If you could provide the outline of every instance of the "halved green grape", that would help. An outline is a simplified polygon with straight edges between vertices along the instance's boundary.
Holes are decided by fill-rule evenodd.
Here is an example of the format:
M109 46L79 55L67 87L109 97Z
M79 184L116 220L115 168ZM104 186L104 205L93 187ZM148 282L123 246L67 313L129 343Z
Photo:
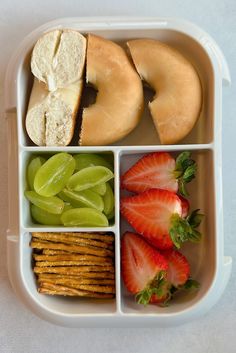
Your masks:
M47 225L62 225L61 219L61 215L57 214L53 214L46 211L32 204L31 207L31 213L33 220L40 224Z
M61 217L61 220L64 225L74 227L74 226L87 227L104 227L108 226L108 221L105 215L101 212L95 209L91 208L75 208L77 209L72 209L64 212Z
M114 196L113 191L109 183L107 183L106 190L106 192L104 196L103 195L104 207L104 211L105 215L109 215L112 211L114 207Z
M46 211L32 204L31 207L31 213L33 220L40 224L47 225L62 225L61 219L61 215L57 214L53 214ZM64 211L71 209L73 207L69 204L65 204L64 209Z
M107 215L106 216L109 221L114 218L115 214L115 209L113 208L112 212Z
M97 193L102 196L104 196L106 192L106 183L103 183L99 184L95 186L88 190L91 190Z
M43 196L51 196L55 195L61 191L65 186L67 182L73 173L75 168L75 160L70 154L66 153L58 153L49 158L40 168L37 172L35 176L34 183L34 188L37 193Z
M88 167L97 166L103 166L113 171L113 165L100 155L95 154L91 153L82 153L74 155L75 163L75 169L78 170L78 171Z
M104 203L102 198L100 195L89 189L80 192L63 189L63 194L67 199L73 205L74 202L77 203L78 207L85 207L94 208L100 211L103 211L104 207Z
M63 191L68 189L64 189L59 193L56 195L64 201L69 203L75 208L84 207L84 205L80 202L68 196L68 194L67 194Z
M34 182L35 176L40 167L45 163L46 159L45 159L42 157L36 157L32 159L28 165L27 172L27 179L30 190L34 190Z
M94 166L96 167L91 167L85 168L79 171L70 177L67 184L67 188L71 190L80 191L88 189L93 187L102 183L104 183L113 178L114 176L113 172L107 168L102 166Z
M64 202L60 199L59 198L54 196L50 197L47 197L39 195L34 191L25 191L25 197L32 203L36 206L44 210L53 214L60 214L63 212L64 206Z

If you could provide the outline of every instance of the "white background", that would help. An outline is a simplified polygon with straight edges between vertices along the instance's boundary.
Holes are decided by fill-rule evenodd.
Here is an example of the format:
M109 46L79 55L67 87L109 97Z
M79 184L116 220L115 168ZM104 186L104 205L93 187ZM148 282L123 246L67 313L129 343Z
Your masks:
M179 327L163 329L109 329L68 329L54 326L36 317L18 301L11 289L7 276L5 231L7 216L7 172L5 122L1 112L0 121L0 149L1 153L0 176L0 304L0 353L39 353L108 352L145 352L152 353L173 352L230 353L236 352L236 287L235 264L230 282L223 296L216 306L202 318ZM221 47L229 64L232 78L232 87L224 89L223 96L223 177L224 201L225 254L236 257L236 167L235 150L236 110L235 106L236 96L235 84L236 80L236 0L230 0L145 0L116 0L88 0L84 1L76 0L40 0L0 0L0 95L2 100L3 88L3 80L8 60L16 47L26 34L43 23L59 17L80 16L108 16L113 15L181 17L194 22L212 35ZM0 107L2 111L2 102Z

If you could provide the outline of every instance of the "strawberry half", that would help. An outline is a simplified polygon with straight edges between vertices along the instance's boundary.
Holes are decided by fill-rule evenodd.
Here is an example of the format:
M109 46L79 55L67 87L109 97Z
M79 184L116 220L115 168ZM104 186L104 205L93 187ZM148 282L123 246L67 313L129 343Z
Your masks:
M190 266L185 256L176 250L168 250L161 253L166 259L168 263L168 267L165 288L163 289L163 293L162 297L157 297L154 293L150 299L150 303L161 304L166 304L171 299L173 295L177 290L184 289L195 289L199 287L199 285L197 281L190 279Z
M128 291L133 294L136 294L136 298L139 304L148 304L153 294L160 298L163 296L162 289L165 282L166 272L168 268L167 260L156 250L149 245L141 236L127 231L123 236L121 242L121 254L122 276L125 285Z
M176 288L185 284L188 279L190 275L190 266L185 256L178 251L176 250L168 250L162 252L163 256L165 257L168 262L169 266L167 274L167 281Z
M179 155L176 160L168 153L164 152L155 152L145 155L124 174L121 179L121 186L122 188L132 192L139 193L154 188L162 189L174 192L179 191L183 195L187 195L185 184L191 181L195 177L196 169L196 162L190 158L190 152L184 152Z
M121 213L134 229L137 232L144 236L150 243L160 249L166 249L171 248L174 244L178 249L182 242L189 240L194 241L198 241L202 235L195 229L201 222L203 216L198 213L198 210L194 211L188 218L182 218L182 206L180 198L174 193L166 190L156 189L151 189L141 194L122 198L121 200L120 207Z

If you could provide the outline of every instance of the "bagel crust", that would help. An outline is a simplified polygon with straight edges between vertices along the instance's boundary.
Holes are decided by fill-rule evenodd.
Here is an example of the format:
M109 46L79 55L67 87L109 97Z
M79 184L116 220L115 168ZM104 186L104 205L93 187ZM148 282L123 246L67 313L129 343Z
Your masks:
M136 71L125 52L120 46L113 42L89 33L87 48L87 65L86 80L95 87L98 91L95 103L83 110L82 123L79 145L106 145L111 144L121 139L131 132L138 125L143 109L143 94L142 83Z
M127 42L135 66L141 78L149 84L156 92L153 101L149 103L149 108L157 131L162 144L175 144L185 137L193 128L200 114L202 102L202 95L201 84L197 72L188 60L180 53L171 47L156 40L148 39L138 39Z

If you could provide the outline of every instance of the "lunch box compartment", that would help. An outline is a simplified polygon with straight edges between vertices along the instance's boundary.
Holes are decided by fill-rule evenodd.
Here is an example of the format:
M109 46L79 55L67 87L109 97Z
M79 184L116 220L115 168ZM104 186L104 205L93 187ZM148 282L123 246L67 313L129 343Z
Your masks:
M93 315L108 313L116 313L116 299L97 299L77 297L72 297L54 296L42 294L38 293L37 288L36 278L33 272L32 251L31 247L29 246L31 239L31 233L24 232L21 236L21 260L20 267L22 275L22 279L24 282L26 290L31 297L33 297L37 304L43 307L47 310L59 313L63 315L76 315L80 314Z
M189 36L176 30L164 29L160 28L139 30L135 29L126 31L120 29L114 30L108 27L105 31L96 29L91 31L93 33L115 41L123 47L128 52L126 41L137 38L151 38L163 41L177 49L193 64L199 75L202 87L203 103L200 116L195 126L188 136L182 140L177 144L199 144L212 142L213 138L213 123L215 118L214 103L214 72L211 61L203 46ZM25 127L25 119L33 80L33 76L30 69L30 59L33 46L38 38L32 38L27 47L26 52L19 68L18 75L18 108L20 145L25 146L35 146L27 135ZM153 100L154 92L144 84L145 108L140 122L136 128L127 136L113 145L120 146L151 145L160 145L160 141L148 108L148 102ZM77 145L79 138L79 132L77 128L71 145ZM82 108L80 109L78 121L81 121ZM85 35L90 32L89 30L80 31ZM71 27L79 29L79 24ZM91 94L91 90L86 90L86 94Z
M75 149L70 149L69 152L66 148L56 149L50 148L46 148L41 147L36 149L32 152L27 150L23 150L20 154L19 173L19 192L21 196L20 199L20 210L21 224L24 229L28 231L40 231L46 229L54 230L59 231L67 231L69 227L62 226L57 226L43 225L35 223L31 216L30 207L30 203L24 195L24 191L28 190L27 181L27 167L29 163L34 157L41 156L45 156L46 159L57 153L61 152L65 152L70 153L73 155L81 153L87 153L81 150ZM104 152L102 151L91 150L89 153L95 153L99 155L109 156L109 160L114 166L114 157L113 152L109 151ZM114 224L114 220L111 220L108 227L102 227L101 230L103 229L107 232ZM116 200L116 193L114 188L114 197ZM79 227L74 227L72 229L76 229ZM90 227L86 227L86 229L90 228ZM96 227L91 227L93 229Z
M122 284L121 295L121 305L123 312L128 313L150 314L175 313L192 306L202 298L207 292L213 282L216 270L216 259L215 218L216 210L215 211L214 189L213 152L210 150L192 151L191 157L197 162L198 170L195 178L186 186L189 193L189 199L191 207L190 212L196 209L200 209L200 213L203 213L205 216L198 230L203 234L202 239L198 244L187 242L182 246L180 251L186 256L190 263L191 271L191 277L200 283L200 287L198 291L187 292L183 292L176 297L167 308L160 308L154 305L143 306L135 303L134 296L130 295ZM125 151L121 153L120 166L120 175L122 175L141 158L147 153L130 153ZM127 231L135 232L133 228L128 224L121 215L120 222L121 237ZM170 155L175 156L182 152L175 150ZM124 196L132 194L122 190ZM157 148L149 152L159 152Z

